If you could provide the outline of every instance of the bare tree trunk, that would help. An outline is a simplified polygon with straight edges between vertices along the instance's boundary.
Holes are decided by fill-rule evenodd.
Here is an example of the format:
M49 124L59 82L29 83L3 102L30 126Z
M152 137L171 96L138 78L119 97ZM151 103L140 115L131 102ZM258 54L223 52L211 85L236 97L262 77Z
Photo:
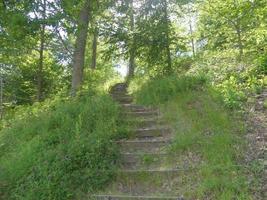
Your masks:
M242 61L243 57L243 48L242 35L240 25L236 27L236 30L238 41L239 57L239 61Z
M166 0L163 1L164 10L164 14L166 29L165 31L166 35L166 45L167 61L167 67L164 71L166 72L164 73L170 74L172 71L172 63L170 47L170 38L169 33L170 35L169 30L170 32L169 25L169 21L168 10L168 6Z
M191 19L190 18L189 25L191 39L191 43L193 56L194 58L196 53L195 50L195 44L193 36L193 31Z
M78 22L78 27L77 36L76 40L74 53L73 58L73 66L72 83L71 96L75 96L77 91L81 85L82 83L85 54L86 43L88 30L89 22L89 16L90 12L89 8L90 0L86 0L84 5L80 12Z
M129 65L127 81L128 82L134 77L135 65L136 48L135 42L135 38L134 33L135 29L134 12L133 4L133 0L131 0L130 3L130 27L132 35L131 40L130 52Z
M40 40L39 57L39 62L37 76L37 101L39 101L39 102L43 100L43 68L44 56L45 38L45 28L46 26L44 21L43 24L41 26ZM44 0L43 3L43 8L42 19L45 20L46 18L46 0Z
M135 51L136 50L132 49L130 51L129 65L128 78L129 80L133 78L134 77L135 63Z
M243 45L242 36L241 24L240 22L241 16L238 16L236 20L237 21L232 21L231 19L230 23L231 21L235 29L237 38L237 44L239 52L238 59L238 61L242 61L243 55L243 47L244 49ZM235 8L238 8L239 2L235 0L234 1Z
M96 24L95 27L96 25L93 36L92 52L92 58L91 69L93 69L93 71L96 67L97 55L97 51L98 35L98 29Z

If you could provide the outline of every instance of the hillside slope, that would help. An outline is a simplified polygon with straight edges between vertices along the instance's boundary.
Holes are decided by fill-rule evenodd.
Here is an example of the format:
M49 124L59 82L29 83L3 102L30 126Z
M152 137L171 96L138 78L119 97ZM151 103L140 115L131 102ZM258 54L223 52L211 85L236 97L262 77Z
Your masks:
M118 136L120 130L119 123L119 109L116 103L108 95L84 94L82 96L71 100L66 100L60 99L54 102L50 105L44 104L42 109L35 112L35 106L29 108L29 111L21 120L18 112L17 117L4 129L0 133L0 199L36 200L34 199L43 200L54 199L58 200L75 199L82 199L84 194L96 189L103 188L108 181L113 178L113 173L116 168L116 161L118 156L116 144L111 141Z
M133 128L134 131L136 127L142 132L137 132L127 140L120 140L121 160L122 166L113 182L103 191L92 199L210 199L227 200L236 199L249 200L254 198L251 189L256 180L251 183L248 182L248 175L252 168L244 163L245 147L245 130L242 116L235 112L225 108L221 99L206 83L205 77L179 77L173 76L160 78L149 81L133 93L136 104L127 105L131 108L131 115L141 108L142 112L131 118L138 122ZM131 97L122 93L118 98L126 98L131 103ZM169 127L163 131L159 131L163 126ZM152 130L154 126L158 127Z

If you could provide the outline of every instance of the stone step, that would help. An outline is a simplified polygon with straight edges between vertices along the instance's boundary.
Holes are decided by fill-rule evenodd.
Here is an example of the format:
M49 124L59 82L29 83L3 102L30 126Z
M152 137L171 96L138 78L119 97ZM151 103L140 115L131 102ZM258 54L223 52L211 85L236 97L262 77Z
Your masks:
M124 195L108 195L102 194L104 195L92 195L93 199L98 200L129 200L133 199L142 200L174 200L184 200L184 198L183 197L169 196L140 196Z
M122 88L118 89L114 89L109 91L110 94L128 94L127 88Z
M160 167L163 165L161 164L166 162L166 164L169 157L169 154L165 153L122 153L121 156L120 165L122 169L148 169Z
M143 139L127 140L123 140L115 142L119 145L122 153L141 152L147 153L148 152L156 152L165 151L163 150L169 147L167 146L171 143L171 139L166 137L167 138L161 139Z
M127 92L127 84L123 83L119 83L115 85L110 89L110 93L116 92L120 92L124 91Z
M157 110L150 110L148 111L136 111L128 112L124 112L125 115L130 117L131 118L139 118L143 119L141 118L155 117L159 117L160 115L159 111Z
M125 123L129 124L127 125L132 125L136 127L149 127L157 125L163 125L164 123L164 122L160 116L154 116L156 117L151 116L153 117L148 117L136 119L135 117L135 119L131 118L132 119L126 119Z
M130 134L132 137L143 138L160 137L166 136L166 135L171 133L171 129L168 127L159 127L153 126L155 127L141 128L137 129L132 132L132 135Z
M113 99L121 104L123 104L127 103L128 104L133 102L133 98L129 96L113 96Z
M112 93L111 95L114 99L127 98L125 97L129 98L132 98L132 96L125 93Z
M180 168L184 169L193 168L197 168L203 164L201 160L201 156L192 152L188 151L189 152L183 152L182 154L167 152L161 152L153 153L155 152L145 153L140 152L138 153L121 153L120 160L119 164L120 164L121 169L128 170L159 170L173 168L175 169Z
M112 98L116 101L120 102L121 103L130 103L134 100L133 99L131 96L127 95L119 95L121 96L116 95L112 95Z
M137 112L140 111L153 111L157 110L157 109L150 107L140 105L132 104L123 104L121 105L124 110Z

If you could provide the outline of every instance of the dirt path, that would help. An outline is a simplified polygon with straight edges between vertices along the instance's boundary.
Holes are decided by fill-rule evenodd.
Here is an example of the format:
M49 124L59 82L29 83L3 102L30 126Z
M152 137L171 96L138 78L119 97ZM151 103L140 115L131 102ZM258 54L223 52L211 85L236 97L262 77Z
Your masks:
M267 163L266 154L267 148L266 144L267 138L267 108L264 107L264 103L267 99L267 88L259 95L255 96L255 102L249 106L249 113L247 118L248 122L249 130L248 134L246 135L248 143L248 150L246 154L246 164L250 165L255 167L255 172L251 172L250 176L251 186L252 191L255 200L263 200L267 198ZM253 183L253 179L256 177L258 179L258 183Z

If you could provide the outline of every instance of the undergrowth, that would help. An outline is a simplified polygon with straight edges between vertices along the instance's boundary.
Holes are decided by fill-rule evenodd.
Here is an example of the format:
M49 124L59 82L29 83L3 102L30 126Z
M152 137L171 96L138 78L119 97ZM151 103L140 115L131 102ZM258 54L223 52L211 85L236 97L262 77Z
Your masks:
M246 107L246 103L253 95L261 92L267 85L267 55L258 55L256 59L252 59L249 55L241 62L235 59L235 52L228 50L223 51L221 50L219 51L207 52L203 54L195 60L190 68L185 74L192 75L199 73L203 73L209 77L210 81L214 88L222 97L225 106L232 109L243 109Z
M20 116L6 124L0 133L0 199L10 199L29 200L33 199L44 200L54 199L58 200L75 199L81 199L83 195L91 191L103 188L108 181L112 178L116 169L116 161L118 157L116 145L111 141L118 136L120 128L118 124L119 118L119 108L108 95L95 95L82 95L74 100L58 100L43 109Z
M223 200L239 199L246 200L251 199L246 178L246 169L240 165L244 148L244 144L242 141L242 135L244 131L244 127L240 120L240 116L232 111L228 110L224 107L222 98L215 92L210 87L203 76L186 76L178 77L172 76L152 80L143 85L135 94L137 103L148 105L153 105L160 106L162 112L166 120L172 124L175 134L173 143L170 150L179 154L185 152L193 152L200 156L202 161L196 170L199 170L200 182L198 186L194 191L190 191L189 196L196 198L209 198Z

